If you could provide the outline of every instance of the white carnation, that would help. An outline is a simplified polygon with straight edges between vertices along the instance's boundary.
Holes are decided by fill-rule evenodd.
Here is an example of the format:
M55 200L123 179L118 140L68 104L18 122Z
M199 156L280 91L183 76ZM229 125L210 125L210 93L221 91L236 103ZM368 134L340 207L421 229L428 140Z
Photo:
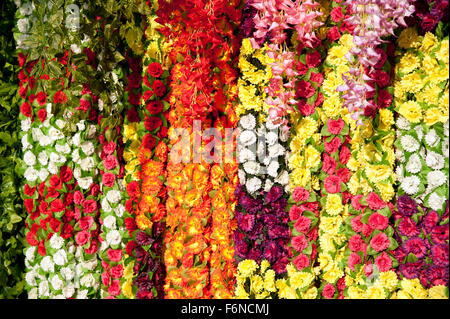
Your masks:
M52 144L52 141L50 137L46 136L45 137L44 135L39 138L39 142L40 146L44 147Z
M64 134L59 130L54 127L52 127L49 129L48 136L54 141L58 141L56 140L62 139L64 138Z
M61 119L57 119L55 122L56 126L61 129L63 129L66 123L66 122Z
M26 250L25 254L26 258L26 260L33 261L34 261L35 257L36 248L35 246L31 246Z
M66 159L63 155L52 152L49 157L50 161L56 163L63 163L67 160Z
M278 170L280 166L278 162L279 161L271 161L267 167L267 171L268 175L269 175L274 178L278 176Z
M58 172L58 168L55 163L50 161L47 168L50 173L53 174L57 174Z
M31 132L32 138L34 142L38 142L38 140L40 140L44 135L41 130L40 128L33 127L31 130Z
M38 177L38 171L36 171L33 167L29 167L25 170L24 174L24 178L29 182L35 182Z
M255 153L248 149L248 148L243 147L239 149L238 158L239 156L239 162L242 163L249 161L255 161L256 157Z
M31 271L26 273L25 276L25 281L26 281L28 285L33 286L37 285L36 284L36 277L35 279L36 273L35 274L34 270Z
M50 292L49 288L48 281L44 280L46 281L41 281L39 284L39 296L42 297L48 297Z
M432 151L428 151L425 159L427 166L433 169L438 170L442 169L444 167L445 161L444 157L441 155L437 153Z
M420 145L419 143L413 136L406 134L407 135L403 135L400 140L402 147L408 152L415 152L419 149Z
M22 4L19 10L21 15L26 16L31 15L31 12L32 14L34 8L34 4L31 2L27 2Z
M89 177L77 178L78 185L83 189L89 189L89 188L93 182L93 178L91 176L87 176Z
M61 248L62 247L64 243L64 239L56 234L54 234L50 239L49 243L52 248L57 250Z
M27 134L23 135L23 136L21 140L22 144L22 148L24 151L28 149L31 149L32 148L32 144L28 142L28 134Z
M244 131L239 135L239 139L240 145L247 146L254 144L257 140L257 138L254 132L247 130L245 131Z
M118 230L112 230L106 234L106 241L110 246L115 245L116 245L120 244L121 240L122 239L120 234Z
M246 180L246 175L244 170L240 169L238 171L238 177L241 185L244 185Z
M264 157L263 161L262 161L265 166L268 166L270 164L271 160L271 158L269 157Z
M81 158L79 154L79 149L77 148L78 149L74 149L72 153L72 159L75 163L79 164L81 160Z
M78 291L76 298L79 299L88 299L87 293L88 295L88 291L87 289L83 289L83 290Z
M54 275L51 279L50 281L53 288L53 289L58 290L62 289L63 285L63 281L60 279L59 275Z
M22 131L27 132L29 129L30 131L31 125L31 119L27 117L27 118L21 121L21 129Z
M38 161L39 159L40 164L44 166L48 164L48 160L49 160L46 152L45 151L41 151L38 156Z
M252 194L260 189L262 185L262 183L260 179L256 177L252 177L246 181L246 185L247 191L251 194Z
M248 114L246 115L241 117L240 120L240 125L246 130L251 130L255 128L256 122L255 118L252 114Z
M70 49L71 47L72 52L76 54L80 54L81 52L81 48L80 46L75 44L71 44Z
M95 135L97 130L95 125L90 124L89 123L88 128L86 135L86 138L89 139L94 138Z
M408 161L405 167L408 172L411 173L416 174L420 172L422 168L422 165L420 156L417 154L415 153L410 156Z
M65 250L64 249L60 249L54 254L53 258L56 265L62 266L66 264L68 260L67 259L67 255Z
M425 159L426 155L426 148L422 146L419 151L419 154L422 159Z
M83 276L80 281L81 285L85 286L86 287L93 287L95 283L95 279L92 274L88 274L84 276Z
M405 156L403 151L399 148L398 147L395 151L395 153L396 157L399 162L404 163L405 161Z
M111 212L112 209L108 201L105 196L105 198L102 199L101 206L102 210L108 213Z
M112 229L116 229L116 218L114 216L110 215L108 215L103 221L103 225L108 228Z
M92 260L84 262L83 261L83 266L89 270L93 271L96 267L98 263L97 259L92 259Z
M36 163L36 156L30 151L26 151L24 155L24 162L29 166L34 166Z
M413 195L417 193L419 189L420 181L419 177L418 177L414 175L412 176L404 177L402 180L401 184L401 188L409 195Z
M39 178L41 181L45 181L47 178L49 174L49 171L45 168L44 167L40 169L38 173L39 177Z
M274 184L272 180L268 179L266 179L264 187L264 191L267 192L269 192L273 185Z
M440 196L434 192L428 197L428 206L432 209L436 211L441 210L446 199L445 198Z
M38 289L36 288L32 288L28 293L28 299L38 299Z
M71 298L75 292L75 289L73 284L70 283L64 287L62 291L65 298Z
M274 158L284 155L285 150L284 147L279 144L274 144L276 145L269 146L268 150L269 154L269 157Z
M95 163L93 158L91 157L85 157L87 158L82 159L80 163L81 169L85 171L89 171L91 170L95 167Z
M41 261L40 264L41 267L44 272L48 272L53 273L54 271L54 264L52 260L51 256L44 256Z
M72 254L74 253L76 248L73 242L69 242L66 244L66 248L67 252Z
M409 130L410 128L410 123L407 119L402 116L399 116L397 119L396 124L397 122L397 127L402 130Z
M115 209L116 216L120 218L122 217L125 211L126 210L124 205L122 204L118 204Z
M114 203L118 203L121 199L121 193L117 190L111 190L106 194L106 198L107 198L109 202Z
M450 139L446 138L442 141L442 154L447 154L448 156L449 152L449 140Z
M76 133L72 138L72 141L73 145L77 146L78 148L80 145L80 140L81 138L80 133Z
M64 144L57 144L55 145L55 149L58 153L69 154L71 150L70 146L66 143Z
M446 183L447 179L447 178L444 172L437 170L433 171L432 171L427 174L427 182L429 186L429 187L434 188L438 187Z
M249 174L255 175L259 174L260 170L260 164L254 161L250 161L243 164L243 166L244 170Z
M81 144L81 148L84 154L88 156L92 155L94 151L94 147L93 143L89 141L86 141Z
M270 146L274 145L278 140L278 134L277 134L274 132L268 132L266 136L266 143Z
M266 152L266 143L265 143L262 141L258 141L257 146L257 155L260 156L264 155Z
M51 118L47 117L42 124L43 126L47 128L50 127L50 119Z
M74 278L75 274L73 270L70 268L68 267L64 267L60 269L60 273L62 276L66 281L70 281Z
M285 169L275 180L275 182L280 184L284 186L285 185L289 183L289 175L287 171Z
M431 129L425 136L425 141L428 146L433 147L437 146L440 140L440 139L435 130L433 129Z
M449 137L449 121L446 121L443 126L444 130L444 135L448 137Z
M80 120L76 125L79 131L84 131L86 128L85 122L84 120Z

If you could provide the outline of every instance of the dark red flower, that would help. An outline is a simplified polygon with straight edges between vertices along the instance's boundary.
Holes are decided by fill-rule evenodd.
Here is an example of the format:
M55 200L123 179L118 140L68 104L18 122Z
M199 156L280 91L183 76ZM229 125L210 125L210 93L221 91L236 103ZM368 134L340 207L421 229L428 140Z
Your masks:
M302 80L297 82L297 88L295 98L308 98L314 95L316 91L310 82Z
M149 101L146 105L146 107L148 111L151 115L154 115L159 113L162 112L163 108L163 103L160 101Z
M166 92L166 88L163 82L159 80L155 80L153 83L152 88L154 92L158 97L162 97L164 96Z
M27 117L31 117L31 105L27 102L23 102L20 108L22 114Z
M316 67L320 64L321 60L321 55L319 51L315 51L312 53L307 53L306 56L306 63L308 67L308 68L312 68Z
M156 62L151 62L147 67L147 73L151 76L156 78L160 77L163 73L163 71L160 63Z
M335 6L330 13L331 18L333 22L337 23L341 21L344 17L344 14L342 12L342 7L338 6Z
M333 26L332 29L331 27L327 33L327 36L330 42L333 42L337 40L341 37L341 35L337 26Z
M159 117L151 116L152 117L147 117L144 124L146 129L149 131L153 131L154 130L162 125L162 121Z
M140 122L140 118L138 113L135 108L130 108L127 113L127 118L129 122Z

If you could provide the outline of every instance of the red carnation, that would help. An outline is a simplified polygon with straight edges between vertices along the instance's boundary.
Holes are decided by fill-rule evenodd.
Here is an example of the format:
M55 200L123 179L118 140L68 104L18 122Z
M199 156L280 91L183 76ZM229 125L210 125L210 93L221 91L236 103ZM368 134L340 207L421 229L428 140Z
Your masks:
M156 141L155 137L152 136L151 133L149 133L145 135L143 139L142 144L145 149L151 150L155 147L156 143Z
M324 286L322 293L323 296L327 299L332 299L334 295L336 290L334 286L332 284L328 283Z
M112 278L118 279L122 277L123 273L123 266L120 264L113 267L111 267L111 274Z
M75 237L76 243L80 246L82 246L86 244L89 240L91 236L90 232L89 232L85 230L78 232Z
M302 252L308 246L308 242L305 236L303 235L299 235L301 236L297 236L293 237L291 243L294 249L298 252Z
M57 198L52 201L50 205L50 208L52 212L59 212L63 210L64 210L64 205L61 199Z
M378 107L381 108L386 108L390 106L392 104L392 100L393 100L392 96L387 90L383 89L378 92L377 103Z
M295 202L299 202L308 200L309 196L310 196L309 191L302 187L296 187L294 190L293 195L292 195Z
M81 105L75 109L80 110L81 110L85 112L86 113L90 107L91 105L91 103L87 100L83 98L81 98L79 104Z
M27 184L25 184L24 189L25 196L26 195L30 197L33 196L34 193L36 189L36 187L30 188L31 187Z
M349 159L351 154L349 148L345 146L341 148L339 155L340 162L345 165L348 161Z
M312 53L307 53L306 56L306 63L309 68L313 68L318 66L320 64L321 60L321 55L319 51L315 51Z
M124 221L126 229L130 232L134 231L136 228L136 224L133 218L129 217L126 217Z
M55 104L65 102L63 103L67 103L67 98L64 92L60 91L56 91L53 97L53 103Z
M85 252L90 255L94 254L98 249L98 241L94 239L92 239L90 243L89 248L85 248Z
M368 204L369 207L373 210L378 210L383 209L386 205L386 203L374 192L372 192L367 195L366 200Z
M302 80L297 82L299 83L298 84L295 97L298 98L308 98L314 95L316 91L310 82Z
M55 218L51 218L49 215L49 225L52 230L56 233L59 232L61 224L61 223L62 222Z
M292 206L291 207L289 213L290 220L293 221L298 219L302 212L303 210L298 206L294 205Z
M341 117L337 120L329 119L327 120L327 124L328 130L331 134L338 135L340 134L345 124Z
M133 254L134 249L138 246L136 242L134 241L129 241L126 245L125 249L127 254L127 255L131 256L135 256Z
M311 224L311 220L308 218L304 216L299 216L299 217L294 225L295 230L299 232L307 232L309 229Z
M120 261L122 257L122 250L120 249L113 249L109 248L107 252L108 257L110 261L115 262L120 262Z
M93 217L88 215L80 218L78 223L81 230L88 230L90 229L94 222Z
M118 296L120 293L120 280L114 280L111 282L111 286L109 286L108 291L108 293L112 296Z
M111 154L107 156L106 157L103 162L103 164L106 170L112 170L118 165L118 161L116 157L112 154Z
M316 82L319 88L322 84L324 79L322 73L316 73L312 72L310 76L310 80Z
M140 87L141 85L142 78L140 73L133 73L128 75L128 87L132 89L135 89Z
M97 202L95 200L91 199L87 200L86 199L83 203L83 211L88 214L94 212L97 208Z
M351 220L351 224L352 230L358 233L362 232L363 226L362 222L361 221L362 215L357 215L359 216L355 217Z
M375 259L375 263L378 268L380 272L385 272L389 271L392 267L392 260L390 256L385 252L384 251L381 255L376 258Z
M337 151L340 146L341 146L342 142L340 138L336 136L329 142L324 142L325 151L330 154L332 154Z
M382 88L386 87L389 84L390 78L389 74L387 72L380 70L374 70L376 71L372 72L371 76L376 82L379 87Z
M377 213L375 213L371 215L368 220L370 227L375 228L373 229L383 230L387 228L388 224L388 219L387 217Z
M34 203L33 199L29 198L24 200L24 205L28 213L31 213L34 207Z
M152 88L154 92L158 97L162 97L164 96L166 92L166 88L163 82L159 80L155 80L153 83Z
M139 191L139 183L137 181L133 181L127 184L127 192L130 197L135 199L136 198L137 198Z
M44 122L47 116L47 113L45 108L42 108L38 110L37 115L37 116L42 123Z
M131 105L138 106L139 106L140 102L140 94L136 94L132 92L129 92L128 95L128 101Z
M162 112L163 108L163 103L160 101L149 101L146 105L146 107L148 111L151 115L154 115L159 113Z
M67 166L62 166L60 170L60 177L63 183L67 183L68 182L72 179L73 173L71 168Z
M103 272L101 276L103 285L105 286L109 286L110 282L110 276L108 272L109 271L104 271L106 272Z
M308 116L312 115L315 111L315 109L314 105L309 104L305 101L307 100L300 100L298 103L298 109L304 116Z
M299 75L299 76L303 75L307 73L308 69L306 65L300 62L298 62L296 66L297 70L297 72Z
M160 63L156 62L151 62L147 67L147 73L151 76L156 78L160 77L163 73L163 71Z
M330 28L327 34L327 36L330 42L333 42L337 40L341 37L341 35L337 26L332 26L334 27Z
M331 18L333 22L337 23L341 21L344 17L344 14L342 12L342 7L336 6L338 7L334 7L330 13Z
M370 240L370 244L373 249L378 252L380 252L386 249L390 246L390 241L386 234L382 233L378 233L380 234L376 235Z
M50 186L56 189L58 189L62 188L62 184L60 178L56 175L52 175L49 180L49 182Z
M341 189L341 181L338 176L334 175L330 175L325 179L324 186L327 192L332 194L339 193L340 193Z
M27 242L32 246L36 246L38 243L36 233L33 231L29 231L26 236Z
M309 266L310 261L307 255L303 254L300 254L294 258L293 263L296 267L298 271L300 271L305 268Z
M146 90L143 95L143 99L144 101L148 101L153 95L154 94L153 91L149 90Z
M73 227L72 225L68 224L64 224L62 231L60 236L65 239L72 237Z
M43 238L39 243L38 246L38 252L41 256L45 256L46 254L45 243Z
M151 117L147 117L145 120L145 124L144 122L145 127L148 131L152 131L158 127L160 127L162 124L162 120L158 117L153 116Z
M160 139L162 139L168 136L168 131L167 127L163 126L162 126L158 132L157 135Z
M348 266L351 270L355 271L355 266L360 263L361 263L361 258L357 253L353 252L354 253L351 253L348 259Z
M111 141L109 142L105 142L103 145L103 152L108 155L113 154L116 149L116 143L113 142L115 141Z
M23 102L20 108L22 114L27 117L31 117L31 105L27 102Z
M39 92L36 96L36 98L40 106L44 105L47 101L47 94L41 91L42 92Z
M115 174L107 172L105 172L102 177L102 182L104 186L108 187L112 187L114 186L115 178Z

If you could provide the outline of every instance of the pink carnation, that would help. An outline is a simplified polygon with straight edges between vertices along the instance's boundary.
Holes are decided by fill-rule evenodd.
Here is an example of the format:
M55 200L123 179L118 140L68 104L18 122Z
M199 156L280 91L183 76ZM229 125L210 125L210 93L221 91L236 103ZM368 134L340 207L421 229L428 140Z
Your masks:
M361 257L356 253L354 252L349 256L348 261L348 266L351 270L355 271L355 266L360 263L361 263Z
M363 247L364 243L360 235L353 235L349 240L349 246L350 250L354 252L363 251Z
M373 210L378 210L383 209L386 205L386 203L374 192L372 192L367 195L366 200L368 204L369 207Z
M392 267L392 260L389 255L385 252L384 251L381 255L376 258L375 259L375 263L378 268L380 272L384 272L389 271Z
M332 299L335 293L335 288L332 284L328 283L324 286L322 294L326 299Z
M305 189L302 187L296 187L294 190L292 195L295 202L299 202L308 200L309 196L310 196L309 191Z
M299 254L298 256L294 258L293 263L296 267L298 271L300 271L305 268L309 266L310 261L308 257L304 254Z
M361 219L362 215L358 215L358 216L353 218L351 221L351 226L353 230L354 231L358 233L362 232L363 226Z
M388 225L388 219L387 217L377 213L375 213L371 215L368 220L370 226L375 229L382 230L386 229Z
M301 236L297 236L293 237L291 242L293 247L297 252L301 252L308 246L308 242L305 236L303 235L299 235Z
M309 230L311 224L311 220L308 218L304 216L299 216L296 223L294 225L295 230L296 230L299 232L305 232Z
M332 194L339 193L340 193L341 189L341 182L340 178L335 175L329 175L325 180L324 185L327 192Z
M378 252L380 252L386 249L390 246L390 240L386 234L384 233L379 233L379 234L374 236L370 241L370 244L373 249Z
M299 206L293 205L290 209L289 214L290 220L293 221L298 219L302 212L302 210Z

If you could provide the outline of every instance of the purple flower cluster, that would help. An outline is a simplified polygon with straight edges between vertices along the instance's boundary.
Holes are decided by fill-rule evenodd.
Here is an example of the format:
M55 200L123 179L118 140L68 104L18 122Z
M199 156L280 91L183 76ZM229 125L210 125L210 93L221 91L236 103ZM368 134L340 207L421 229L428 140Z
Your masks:
M260 197L254 198L250 196L245 192L243 187L239 185L234 192L237 199L236 211L237 221L237 229L234 234L235 252L235 258L238 262L245 259L252 259L259 263L261 260L266 259L271 263L273 269L279 274L286 272L286 266L292 256L287 246L290 239L290 231L288 225L289 217L286 211L287 201L287 195L280 186L273 186L269 192L262 192Z
M448 22L449 18L449 0L417 0L414 2L415 10L415 15L407 20L408 25L410 26L418 24L420 27L420 33L422 34L433 31L439 22L440 21L444 22Z
M134 267L134 274L137 275L134 280L133 285L137 286L138 290L136 294L136 299L151 299L155 298L153 290L156 290L158 298L164 298L164 288L165 269L158 257L153 256L162 256L162 236L165 225L161 222L155 222L152 226L152 236L148 235L146 232L139 230L136 236L136 240L137 246L134 252L136 260Z
M449 226L448 222L449 214L449 208L448 201L445 213L441 216L435 211L428 209L417 203L406 194L398 198L397 205L398 212L394 216L396 228L395 239L399 242L399 247L393 252L400 265L397 271L399 275L409 279L419 278L423 286L427 288L437 285L449 285Z

